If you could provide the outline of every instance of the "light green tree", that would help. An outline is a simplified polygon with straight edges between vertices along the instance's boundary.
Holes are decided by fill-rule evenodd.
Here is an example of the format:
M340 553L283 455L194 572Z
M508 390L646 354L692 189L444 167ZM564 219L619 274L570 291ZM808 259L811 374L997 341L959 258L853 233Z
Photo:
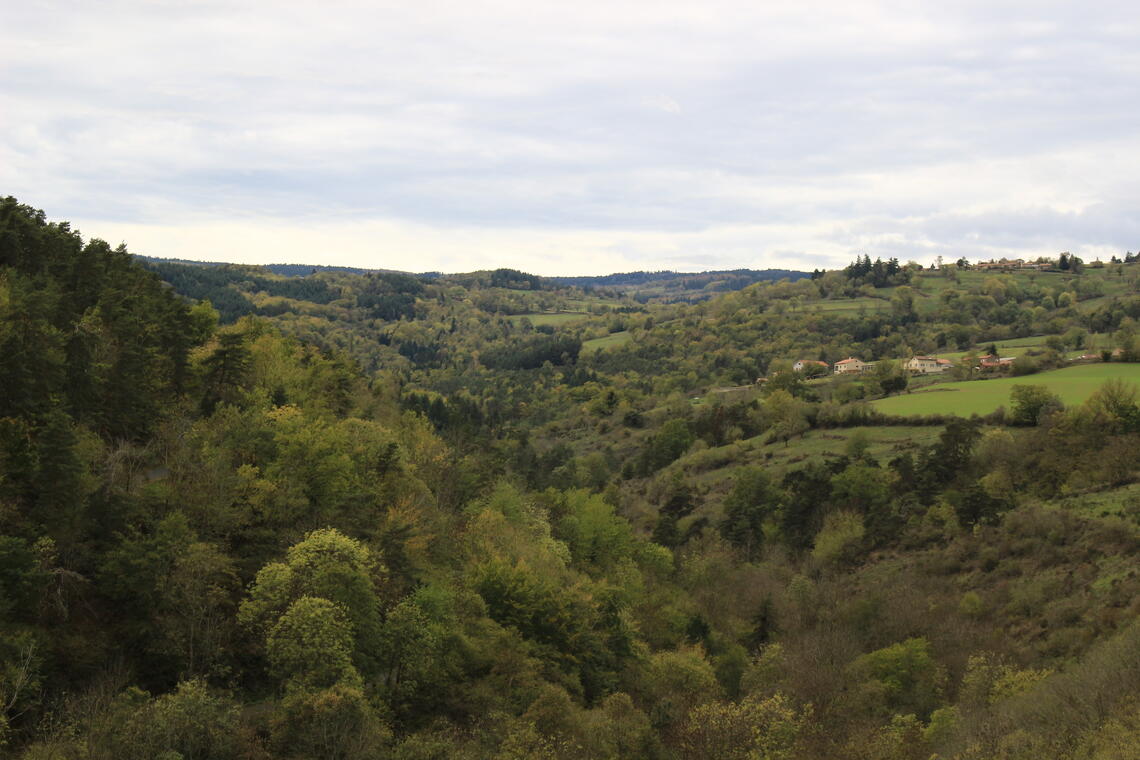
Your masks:
M266 653L272 671L291 689L299 688L310 690L326 688L339 683L358 687L362 685L362 679L353 664L354 637L352 628L340 607L327 599L306 596L294 601L268 632L266 643Z
M294 603L303 598L324 600L339 610L351 635L352 663L366 676L377 671L381 629L380 602L376 588L383 569L365 546L333 529L315 530L288 550L285 562L270 563L259 572L251 588L249 597L239 608L239 621L267 640ZM327 623L329 613L315 611L328 606L310 603L300 608Z

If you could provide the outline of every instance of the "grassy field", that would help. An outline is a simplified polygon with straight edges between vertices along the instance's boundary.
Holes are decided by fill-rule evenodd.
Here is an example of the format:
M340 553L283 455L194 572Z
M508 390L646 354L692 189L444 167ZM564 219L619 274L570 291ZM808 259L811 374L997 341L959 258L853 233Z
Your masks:
M868 454L876 459L887 461L903 451L910 450L933 443L941 432L943 428L926 426L873 426L867 427L826 430L814 430L789 441L787 445L781 442L763 444L759 449L771 465L787 467L820 456L839 456L844 454L849 439L859 430L865 435L868 443ZM761 436L759 440L764 440L767 436Z
M914 451L935 442L943 429L938 426L873 426L846 429L814 430L792 439L786 445L782 442L768 442L766 434L724 446L692 451L672 466L686 472L704 487L714 492L727 491L736 472L736 467L743 465L760 465L778 477L819 457L830 458L844 455L850 436L860 430L866 437L869 455L884 463L906 451Z
M805 304L805 308L816 309L825 312L857 312L861 309L869 312L890 309L890 301L877 298L860 297L852 299L838 299L812 302Z
M926 390L879 400L872 403L878 410L886 414L903 415L952 414L963 416L988 414L1001 406L1009 407L1009 396L1012 386L1019 384L1043 385L1059 395L1067 406L1084 402L1106 379L1117 378L1140 384L1140 364L1111 363L1107 364L1096 363L1025 376L938 384Z
M556 326L560 326L587 318L591 315L583 312L555 312L553 313L535 313L519 315L513 315L509 317L510 321L517 324L525 318L529 320L536 327L545 325Z
M582 351L594 351L603 350L616 347L627 343L632 337L628 331L619 331L603 337L589 340L583 342L582 347Z
M1090 517L1126 516L1140 508L1140 484L1131 484L1124 487L1092 493L1083 493L1060 498L1043 504L1069 510Z
M1031 351L1043 352L1046 348L1046 340L1049 336L1041 335L995 341L1000 357L1020 356ZM1095 353L1099 347L1109 345L1111 336L1107 334L1090 334L1086 339L1085 348L1065 352L1066 356L1073 357L1086 353ZM937 357L954 360L959 359L972 352L976 355L982 354L988 348L989 342L974 347L969 351L943 352L936 352Z

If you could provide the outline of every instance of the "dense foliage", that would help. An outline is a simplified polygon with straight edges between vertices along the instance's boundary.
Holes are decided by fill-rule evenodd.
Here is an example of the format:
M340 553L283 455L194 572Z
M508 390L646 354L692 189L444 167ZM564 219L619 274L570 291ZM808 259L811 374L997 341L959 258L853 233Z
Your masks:
M323 269L299 278L250 267L142 264L10 198L0 205L0 745L14 758L751 758L1119 758L1140 742L1140 494L1135 483L1140 436L1140 403L1135 386L1116 380L1068 407L1033 375L1077 357L1140 360L1135 264L1067 265L1055 272L989 273L948 265L937 271L861 257L848 270L744 287L700 301L581 287L508 270L430 277ZM985 418L886 418L869 401L923 388L901 365L913 352L960 352L952 376L981 379L975 359L1008 340L1029 339L1007 407ZM792 360L854 356L880 362L857 379L792 371Z

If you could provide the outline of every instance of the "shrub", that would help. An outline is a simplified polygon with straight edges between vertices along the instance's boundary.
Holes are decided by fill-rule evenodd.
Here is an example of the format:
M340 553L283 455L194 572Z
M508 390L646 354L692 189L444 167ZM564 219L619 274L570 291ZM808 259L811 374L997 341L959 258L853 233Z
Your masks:
M826 564L840 564L854 561L862 549L865 530L862 517L854 512L841 511L830 514L825 518L823 527L816 537L812 553L813 559Z

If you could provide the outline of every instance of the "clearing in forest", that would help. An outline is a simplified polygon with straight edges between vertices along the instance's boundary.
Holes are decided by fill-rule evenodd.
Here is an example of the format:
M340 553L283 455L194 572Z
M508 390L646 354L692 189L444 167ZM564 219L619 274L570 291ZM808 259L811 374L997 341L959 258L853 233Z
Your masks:
M1009 406L1010 391L1013 385L1044 385L1059 396L1066 405L1082 404L1106 379L1117 378L1140 384L1140 364L1128 363L1094 363L1018 377L1006 377L936 384L922 390L878 400L872 403L876 409L886 414L909 416L915 415L952 414L964 416L989 414L1001 406Z

